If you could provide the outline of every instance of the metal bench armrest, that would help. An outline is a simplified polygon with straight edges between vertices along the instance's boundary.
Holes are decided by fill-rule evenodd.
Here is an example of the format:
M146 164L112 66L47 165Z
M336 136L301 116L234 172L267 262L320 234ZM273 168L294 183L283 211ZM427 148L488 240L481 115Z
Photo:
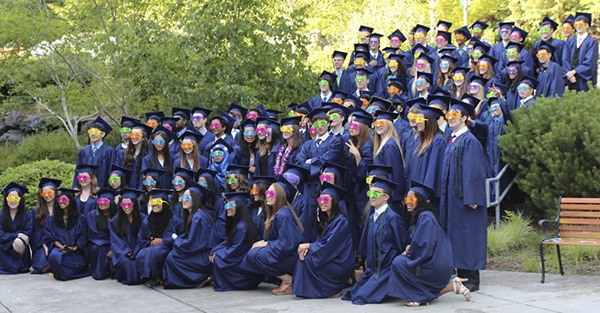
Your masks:
M549 226L550 224L554 224L556 227L555 237L559 236L558 235L558 226L559 222L557 217L555 220L551 220L545 219L539 221L538 224L541 229L542 227L543 232L543 236L542 240L544 240L548 239L547 237Z

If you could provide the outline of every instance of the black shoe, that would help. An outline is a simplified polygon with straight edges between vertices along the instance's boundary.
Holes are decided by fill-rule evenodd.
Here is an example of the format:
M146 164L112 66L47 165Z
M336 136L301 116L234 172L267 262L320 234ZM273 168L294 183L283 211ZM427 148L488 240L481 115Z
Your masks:
M148 279L144 284L146 286L150 288L152 288L157 285L157 283L156 279L152 278Z
M211 286L213 281L213 277L212 275L210 276L202 282L200 284L198 287L201 288L205 286Z
M479 290L479 285L477 284L469 284L467 283L463 285L469 289L471 293Z

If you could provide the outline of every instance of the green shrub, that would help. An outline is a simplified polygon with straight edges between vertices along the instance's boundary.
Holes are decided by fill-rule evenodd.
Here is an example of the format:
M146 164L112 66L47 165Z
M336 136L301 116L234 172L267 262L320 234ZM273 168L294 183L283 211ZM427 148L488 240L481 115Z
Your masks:
M506 215L500 223L499 227L495 228L492 226L488 227L488 236L487 241L488 251L488 255L499 255L514 251L528 244L529 239L533 237L535 233L530 225L530 220L522 216L522 213L514 213L506 210Z
M13 167L28 163L46 159L51 160L58 160L67 163L75 163L78 151L73 141L65 131L61 130L56 132L43 132L28 136L19 144L15 148L13 152L13 157L12 161L8 167Z
M534 214L547 218L554 218L557 212L556 208L558 196L581 197L596 197L600 188L600 126L598 122L597 106L600 101L600 89L595 88L588 92L566 92L563 98L538 99L537 103L526 109L519 109L512 112L513 122L505 126L506 134L500 138L500 146L503 152L503 158L517 174L516 179L520 189L529 195L537 209Z
M16 145L14 144L9 142L5 142L1 147L0 145L0 160L2 160L0 163L0 173L4 172L13 162L14 158L14 151L16 147Z
M37 202L37 194L39 181L43 177L53 178L62 180L65 187L71 187L75 169L75 165L65 163L55 160L42 160L7 169L0 177L0 188L4 188L9 182L13 181L25 186L30 190L26 196L26 203L28 208L31 208L35 206Z

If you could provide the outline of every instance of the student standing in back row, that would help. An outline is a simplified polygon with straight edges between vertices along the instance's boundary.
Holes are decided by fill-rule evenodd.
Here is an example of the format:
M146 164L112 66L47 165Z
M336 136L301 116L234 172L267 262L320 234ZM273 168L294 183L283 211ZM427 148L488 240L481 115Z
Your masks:
M112 165L116 159L116 154L114 148L103 143L103 139L112 131L112 127L100 117L97 117L92 123L88 129L88 133L90 144L80 149L77 158L76 165L85 164L97 166L94 171L94 175L98 181L98 186L102 187L106 186L110 171ZM76 176L73 181L73 186L77 185Z

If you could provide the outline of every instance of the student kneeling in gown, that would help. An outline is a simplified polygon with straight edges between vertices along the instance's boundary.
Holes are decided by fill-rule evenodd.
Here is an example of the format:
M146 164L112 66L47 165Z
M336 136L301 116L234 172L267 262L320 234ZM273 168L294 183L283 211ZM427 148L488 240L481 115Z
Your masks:
M142 224L142 216L140 212L140 204L138 199L143 192L140 190L125 188L121 192L117 216L110 221L109 226L112 256L111 260L114 271L114 277L120 282L126 285L136 285L140 283L139 275L135 259L135 249L140 228Z
M115 197L115 190L104 188L100 190L97 201L97 208L89 212L86 219L87 223L88 254L92 272L92 277L97 280L102 280L108 278L111 273L111 263L112 253L110 247L109 221L117 214L117 207L114 201Z
M226 240L223 241L212 250L209 260L213 265L214 291L223 291L255 289L261 282L261 275L244 270L240 266L244 258L254 243L261 239L259 232L246 206L246 204L249 194L245 192L225 193L226 200L225 207L226 215L225 226Z
M470 298L470 290L461 283L467 279L456 277L450 282L449 281L454 269L453 262L451 241L441 226L435 212L437 210L430 203L430 197L435 197L435 190L431 188L413 180L411 188L404 199L408 211L411 215L411 223L409 230L411 241L404 252L392 261L388 295L398 298L408 300L407 306L415 307L428 304L443 294L453 291L458 294L462 294L468 302Z
M166 259L163 269L163 285L165 289L186 288L202 287L212 281L212 265L209 261L210 251L218 242L218 236L216 232L214 221L202 204L206 202L209 195L210 191L193 181L189 181L189 188L182 195L179 199L182 205L182 209L185 231L181 236L173 235L174 240L173 248L169 253Z
M271 291L276 295L291 294L292 285L291 276L294 271L297 259L297 248L302 239L303 227L294 211L291 208L286 196L286 192L280 181L271 185L265 193L266 197L266 205L267 217L265 223L265 239L254 243L251 250L247 253L241 265L243 269L256 273L279 278L282 282L280 286Z
M173 234L180 235L184 234L183 226L181 219L173 214L169 207L168 198L168 190L154 189L150 191L149 203L152 208L150 214L146 217L138 234L137 246L135 251L137 268L141 279L147 286L151 287L162 283L162 269L166 258L173 246Z
M31 214L25 209L25 195L28 191L27 188L11 181L2 192L5 201L0 216L0 274L12 274L28 272L31 262L31 255L29 247L29 242L33 229L33 223Z
M309 298L324 298L337 295L347 286L354 269L354 256L352 246L350 225L346 216L341 212L338 200L345 194L346 190L335 185L325 182L322 187L322 191L317 199L318 207L318 212L316 217L317 233L316 241L309 243L303 243L298 246L299 260L296 265L293 278L293 293L298 296Z
M371 186L368 192L370 204L374 209L374 213L370 215L365 224L360 243L358 252L366 259L365 270L363 274L353 287L341 298L345 300L351 300L353 304L362 305L369 303L379 303L383 301L388 292L388 283L393 259L405 250L408 239L408 235L403 218L388 205L392 194L397 187L396 183L377 177L373 177Z
M50 270L56 280L68 280L80 278L90 275L88 261L85 254L86 248L86 218L79 213L75 197L76 190L63 188L59 188L60 194L57 199L58 205L54 207L53 215L48 217L45 227L45 236L46 244L51 250L49 257Z

